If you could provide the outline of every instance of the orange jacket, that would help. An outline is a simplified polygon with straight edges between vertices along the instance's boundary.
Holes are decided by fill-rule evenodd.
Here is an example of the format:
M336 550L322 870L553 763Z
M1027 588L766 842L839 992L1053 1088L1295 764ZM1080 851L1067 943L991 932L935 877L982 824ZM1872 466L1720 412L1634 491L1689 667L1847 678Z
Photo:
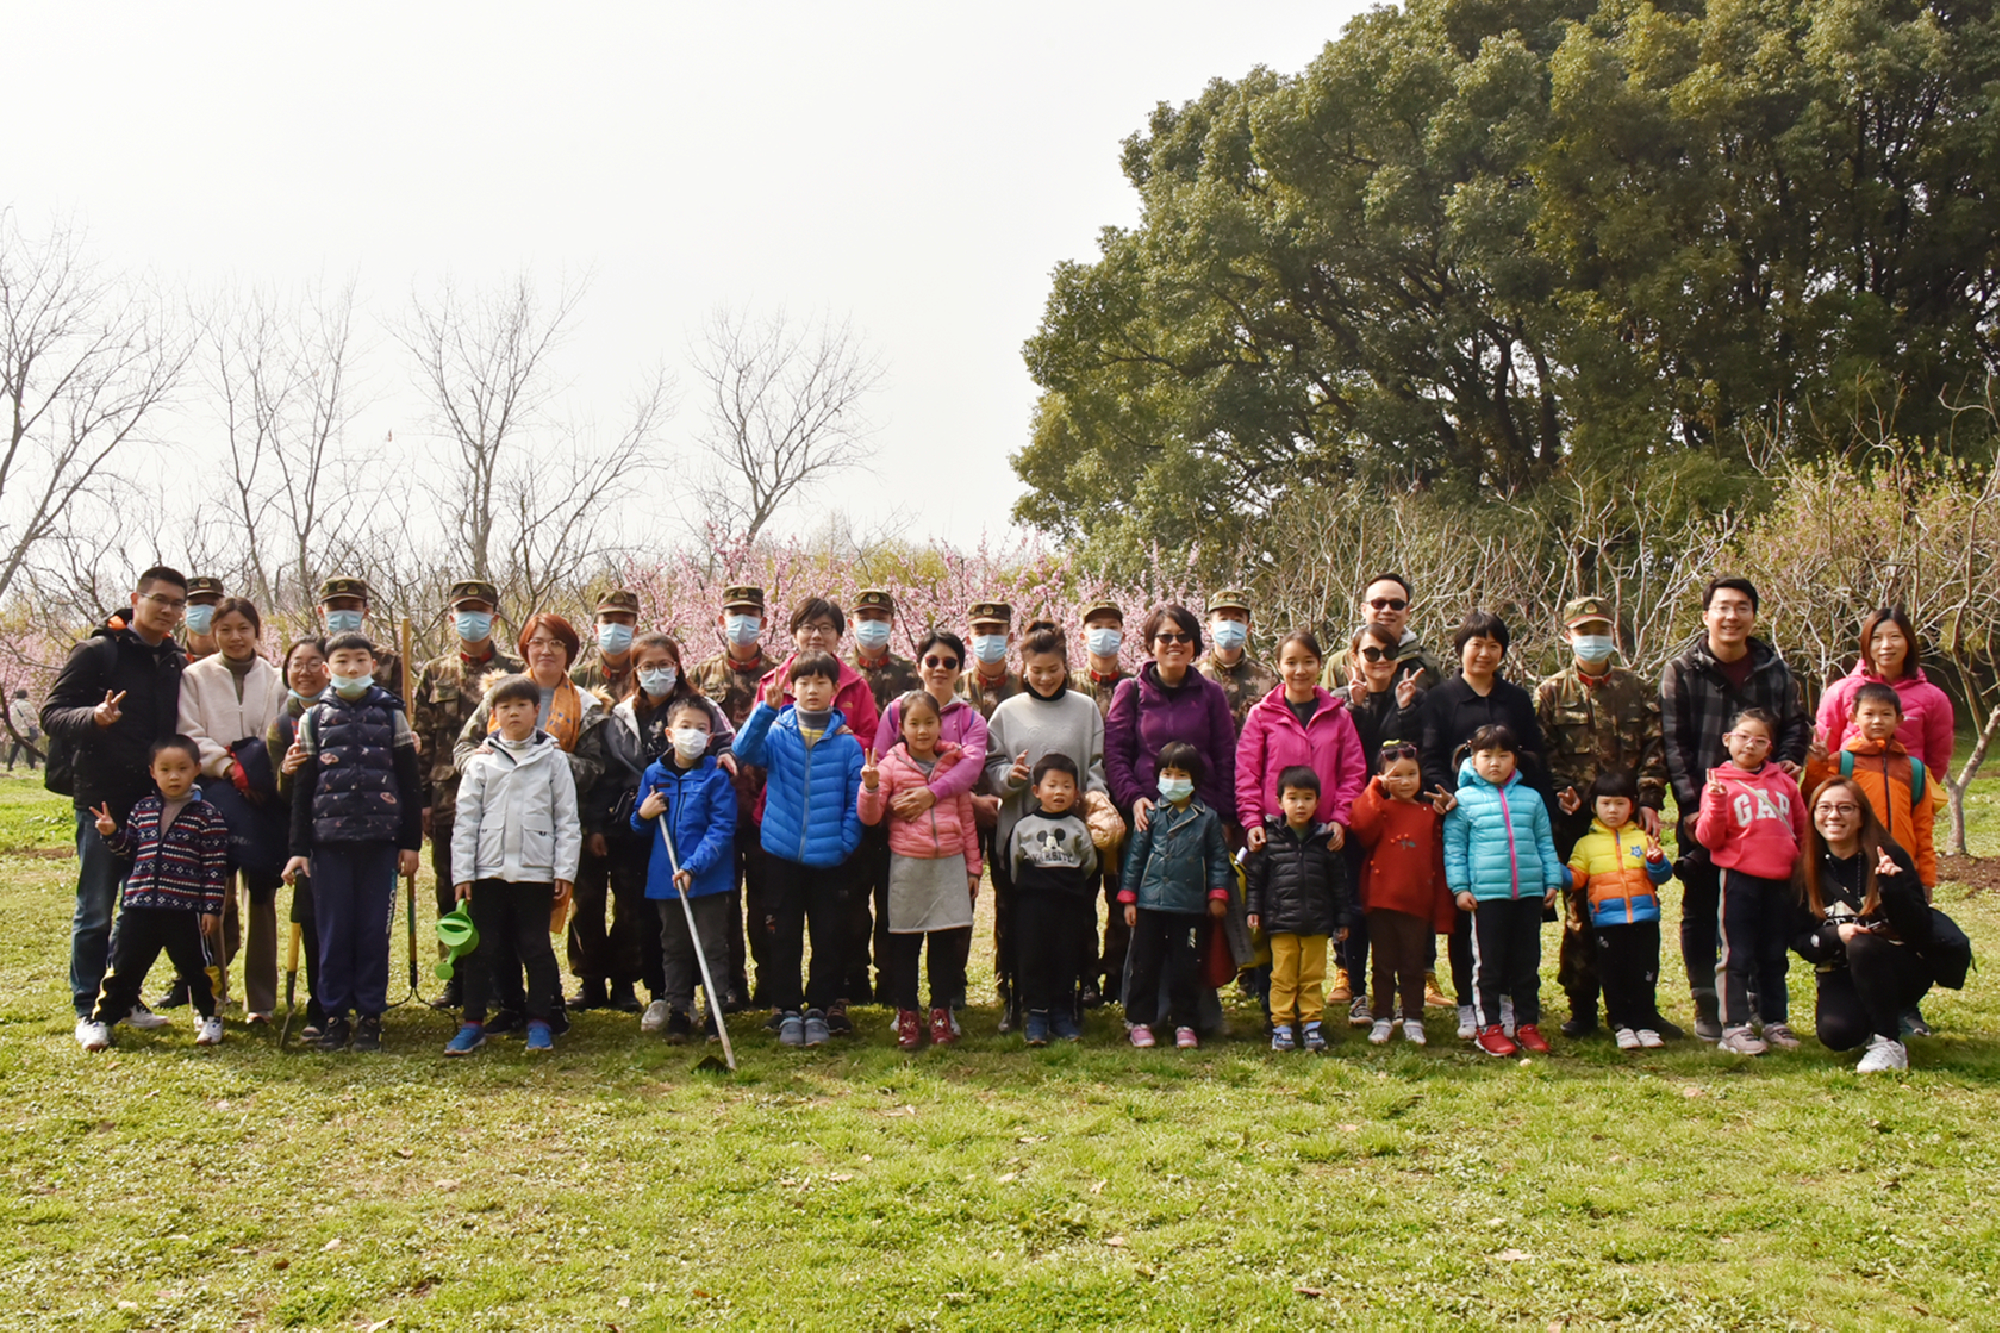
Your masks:
M1934 838L1937 776L1926 770L1924 796L1916 798L1912 786L1912 763L1917 763L1899 741L1873 742L1855 734L1841 748L1852 754L1852 777L1895 842L1911 855L1923 886L1935 887L1937 871ZM1801 783L1810 803L1821 785L1841 772L1837 755L1809 761Z

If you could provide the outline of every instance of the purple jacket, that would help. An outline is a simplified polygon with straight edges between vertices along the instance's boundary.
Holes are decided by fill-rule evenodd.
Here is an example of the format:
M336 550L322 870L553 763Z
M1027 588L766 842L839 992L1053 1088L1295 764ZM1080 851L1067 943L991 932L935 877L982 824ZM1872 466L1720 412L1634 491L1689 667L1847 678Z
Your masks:
M942 801L962 792L973 793L983 771L988 743L988 728L978 709L963 699L954 698L940 709L940 743L956 744L961 750L959 763L939 766L930 778L929 789ZM882 712L873 743L878 760L886 756L902 741L900 700L893 700Z
M1118 684L1105 725L1105 770L1113 801L1127 811L1138 798L1158 800L1157 759L1161 747L1172 741L1190 742L1203 757L1205 772L1196 789L1201 802L1222 813L1236 810L1234 786L1236 734L1228 696L1221 685L1189 668L1181 688L1170 693L1159 684L1157 665L1147 660L1136 675Z

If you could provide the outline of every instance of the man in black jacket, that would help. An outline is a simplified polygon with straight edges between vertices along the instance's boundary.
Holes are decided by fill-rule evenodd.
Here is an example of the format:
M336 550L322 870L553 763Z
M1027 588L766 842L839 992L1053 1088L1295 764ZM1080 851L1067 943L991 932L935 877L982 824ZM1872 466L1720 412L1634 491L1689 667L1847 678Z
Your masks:
M1753 637L1759 601L1755 586L1741 578L1717 578L1704 589L1703 629L1665 667L1661 683L1663 749L1679 815L1677 874L1683 886L1681 948L1695 1008L1697 1037L1712 1042L1722 1037L1716 988L1719 872L1693 835L1702 787L1710 770L1728 760L1723 738L1735 716L1746 707L1762 707L1778 721L1770 758L1796 777L1811 739L1811 726L1796 679L1771 645Z
M187 659L171 637L186 609L187 579L175 569L157 565L141 574L128 611L117 612L72 651L41 709L42 730L69 756L68 782L51 762L48 785L73 797L79 867L70 970L73 1004L80 1022L86 1021L97 996L107 961L115 900L130 863L114 855L96 831L94 810L101 806L123 827L133 806L152 791L148 756L153 743L176 734L181 676Z

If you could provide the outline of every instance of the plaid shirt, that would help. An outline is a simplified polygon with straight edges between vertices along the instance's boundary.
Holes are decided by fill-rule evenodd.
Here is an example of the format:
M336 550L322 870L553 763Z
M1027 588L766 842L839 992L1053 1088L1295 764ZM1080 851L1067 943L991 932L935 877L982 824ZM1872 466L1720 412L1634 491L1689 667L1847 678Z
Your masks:
M1681 819L1684 844L1691 848L1694 818L1699 806L1701 788L1710 770L1729 760L1723 737L1737 713L1752 706L1766 710L1778 721L1770 760L1803 764L1811 737L1811 720L1804 707L1799 685L1782 658L1766 642L1753 638L1747 642L1753 670L1741 693L1733 688L1711 651L1705 631L1694 636L1666 666L1661 683L1661 709L1666 763Z

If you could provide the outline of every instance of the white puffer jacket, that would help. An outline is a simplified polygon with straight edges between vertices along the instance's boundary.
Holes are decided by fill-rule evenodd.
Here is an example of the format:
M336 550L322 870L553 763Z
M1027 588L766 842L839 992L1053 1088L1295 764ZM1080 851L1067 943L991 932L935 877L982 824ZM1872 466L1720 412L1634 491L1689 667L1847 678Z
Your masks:
M475 752L464 761L453 832L451 862L454 884L486 879L526 882L574 881L583 845L576 790L567 756L550 736L538 731L522 750L511 750L495 736L487 753Z
M196 742L200 752L200 772L211 777L225 777L230 763L226 746L249 737L263 741L284 707L288 691L276 668L259 656L244 678L243 699L237 700L234 679L219 652L189 666L182 673L178 709L178 729ZM273 755L274 766L283 756Z

